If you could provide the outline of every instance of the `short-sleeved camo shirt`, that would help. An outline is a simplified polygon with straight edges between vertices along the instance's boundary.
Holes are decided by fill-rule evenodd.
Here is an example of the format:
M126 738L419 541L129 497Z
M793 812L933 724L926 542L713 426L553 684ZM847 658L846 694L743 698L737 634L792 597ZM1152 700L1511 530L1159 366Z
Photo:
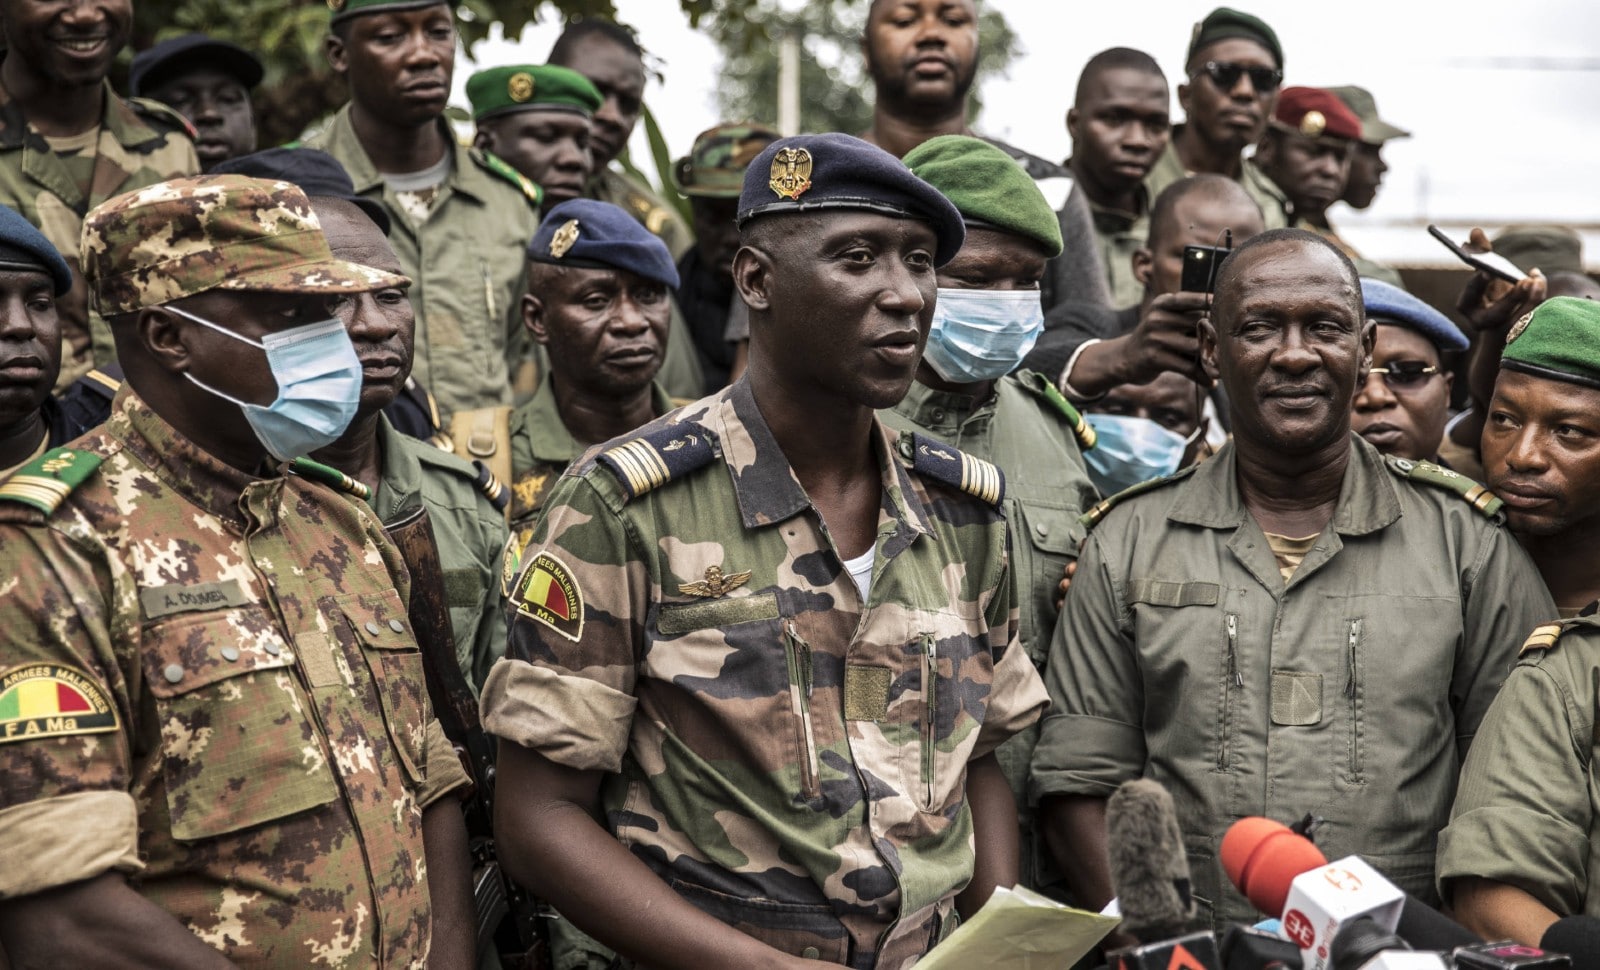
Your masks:
M610 772L602 787L606 823L620 840L693 905L782 950L858 967L906 967L937 941L973 865L973 825L966 797L966 765L1036 719L1046 703L1039 678L1019 645L1004 522L996 507L913 470L912 440L874 426L883 485L870 594L865 604L744 381L586 455L557 483L511 591L508 658L492 670L482 700L487 730L572 768Z
M137 876L136 889L240 966L423 967L430 948L430 909L422 830L423 809L466 779L432 714L417 647L407 618L405 569L374 516L324 486L295 477L254 478L198 450L124 386L107 424L44 460L99 465L48 515L19 501L0 501L0 561L7 563L0 600L0 804L0 899L27 895L115 870Z

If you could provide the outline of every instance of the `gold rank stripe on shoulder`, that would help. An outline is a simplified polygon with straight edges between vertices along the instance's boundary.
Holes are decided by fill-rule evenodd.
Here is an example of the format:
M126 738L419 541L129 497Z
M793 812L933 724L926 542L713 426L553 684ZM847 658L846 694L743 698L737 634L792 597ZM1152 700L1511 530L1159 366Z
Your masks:
M1461 497L1487 518L1494 518L1503 508L1503 501L1484 486L1458 473L1431 462L1389 457L1388 464L1393 471L1409 480L1418 482L1453 492Z
M371 489L365 484L339 470L304 457L293 459L290 465L290 470L301 477L318 482L355 497L363 501L369 501L371 497Z
M10 501L29 506L47 515L54 513L76 487L88 479L102 463L102 458L94 453L64 448L52 449L21 468L9 478L0 483L0 500Z
M1553 648L1561 636L1564 624L1557 622L1542 625L1536 628L1529 636L1522 646L1519 652L1519 657L1533 650L1548 649Z
M670 472L664 460L651 443L642 439L635 439L606 451L605 455L612 459L625 479L631 494L636 497L654 489L670 479Z
M962 466L962 479L960 487L965 491L992 505L998 504L1001 496L1001 479L998 467L987 461L961 452Z

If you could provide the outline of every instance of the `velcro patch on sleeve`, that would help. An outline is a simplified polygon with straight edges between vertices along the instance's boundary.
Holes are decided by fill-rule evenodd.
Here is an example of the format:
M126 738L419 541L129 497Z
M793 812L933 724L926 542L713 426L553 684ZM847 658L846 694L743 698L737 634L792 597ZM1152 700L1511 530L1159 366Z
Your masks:
M42 663L11 667L0 674L0 744L58 736L82 735L115 731L119 728L118 716L105 691L95 680L76 668L58 664Z

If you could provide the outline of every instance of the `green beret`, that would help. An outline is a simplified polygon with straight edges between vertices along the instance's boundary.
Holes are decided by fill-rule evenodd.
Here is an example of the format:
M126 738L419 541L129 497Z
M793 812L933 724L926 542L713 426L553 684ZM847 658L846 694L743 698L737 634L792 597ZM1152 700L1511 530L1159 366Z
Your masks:
M1502 368L1600 389L1600 302L1572 297L1556 297L1547 300L1517 322L1509 332L1502 360Z
M1506 228L1492 240L1493 252L1502 255L1527 273L1536 267L1547 276L1556 272L1583 273L1582 240L1578 233L1569 227L1558 225L1519 225Z
M602 106L603 98L594 84L581 74L568 68L552 65L511 65L485 69L471 75L466 84L466 92L475 121L522 110L542 110L565 111L589 117Z
M336 23L351 17L367 14L394 11L414 10L439 5L449 6L448 0L326 0L332 15L331 22Z
M963 135L944 135L927 140L903 157L904 164L916 175L936 188L954 203L969 228L994 228L1035 241L1052 258L1062 253L1063 243L1058 218L1038 187L1017 161L985 140Z
M1208 45L1225 39L1242 38L1254 41L1266 48L1273 56L1280 71L1284 69L1284 58L1281 45L1273 29L1258 17L1244 12L1220 6L1211 12L1202 22L1195 24L1185 61L1192 61L1197 52Z

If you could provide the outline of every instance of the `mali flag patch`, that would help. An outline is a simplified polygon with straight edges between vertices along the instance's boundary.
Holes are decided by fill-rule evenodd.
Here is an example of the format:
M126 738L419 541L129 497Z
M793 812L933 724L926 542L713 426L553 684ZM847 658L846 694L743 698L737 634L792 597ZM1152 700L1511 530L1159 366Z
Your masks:
M520 587L515 600L518 613L544 624L574 643L580 639L584 620L584 605L581 591L566 564L548 551L542 551L524 565Z
M56 736L110 732L118 729L117 716L103 689L85 674L71 667L46 663L13 667L0 674L0 744Z

